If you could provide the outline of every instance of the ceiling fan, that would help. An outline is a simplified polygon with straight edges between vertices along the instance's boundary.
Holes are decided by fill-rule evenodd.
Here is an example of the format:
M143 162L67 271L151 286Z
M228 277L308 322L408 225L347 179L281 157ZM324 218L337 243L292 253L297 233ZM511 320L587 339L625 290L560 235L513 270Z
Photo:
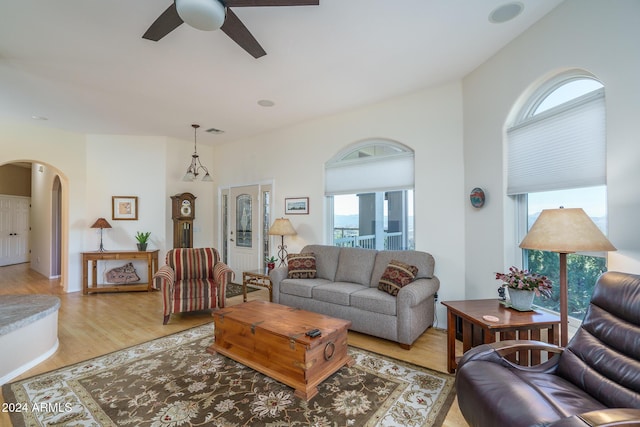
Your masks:
M175 0L156 20L149 28L142 37L149 40L158 41L185 22L195 28L208 31L220 29L241 47L255 58L267 55L265 51L237 16L229 7L289 6L319 5L319 0Z

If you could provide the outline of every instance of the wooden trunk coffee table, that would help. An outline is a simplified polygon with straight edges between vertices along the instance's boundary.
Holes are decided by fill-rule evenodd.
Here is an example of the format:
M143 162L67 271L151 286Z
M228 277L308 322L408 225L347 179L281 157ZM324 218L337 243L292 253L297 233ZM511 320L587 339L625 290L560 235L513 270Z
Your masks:
M347 354L347 331L352 322L269 302L257 300L225 308L214 312L215 342L206 350L212 354L219 353L256 370L295 389L294 395L308 401L317 394L319 384L343 366L351 366L356 362ZM311 338L304 334L311 329L320 329L321 337Z

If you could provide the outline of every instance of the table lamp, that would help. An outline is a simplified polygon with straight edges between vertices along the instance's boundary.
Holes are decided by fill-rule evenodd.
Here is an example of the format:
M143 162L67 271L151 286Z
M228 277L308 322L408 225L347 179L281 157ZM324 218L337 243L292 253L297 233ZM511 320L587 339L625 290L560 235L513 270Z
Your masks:
M100 218L96 220L96 222L89 228L100 228L100 245L99 249L100 253L105 251L103 244L103 229L106 228L112 228L110 224L108 223L106 219L102 218Z
M568 341L568 296L567 273L567 254L577 252L588 252L615 251L616 249L609 241L582 208L562 208L556 209L547 209L543 210L519 246L519 248L555 252L559 253L560 259L560 306L561 328L561 346L566 346Z
M288 254L286 250L286 246L284 244L284 235L295 235L296 232L288 218L277 218L270 228L268 232L269 235L277 235L281 236L281 245L278 246L278 256L280 260L279 266L283 266L285 264L285 260Z

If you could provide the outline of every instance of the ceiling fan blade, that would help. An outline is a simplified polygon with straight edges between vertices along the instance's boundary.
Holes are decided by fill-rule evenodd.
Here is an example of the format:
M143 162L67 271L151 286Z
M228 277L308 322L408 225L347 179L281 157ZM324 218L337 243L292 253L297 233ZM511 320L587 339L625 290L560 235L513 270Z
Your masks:
M149 40L158 41L183 23L183 21L178 14L175 3L174 1L156 20L149 28L142 37Z
M319 0L221 0L227 7L250 7L273 6L292 6L319 5Z
M221 30L241 47L256 59L267 54L264 50L253 36L231 9L227 8L225 20Z

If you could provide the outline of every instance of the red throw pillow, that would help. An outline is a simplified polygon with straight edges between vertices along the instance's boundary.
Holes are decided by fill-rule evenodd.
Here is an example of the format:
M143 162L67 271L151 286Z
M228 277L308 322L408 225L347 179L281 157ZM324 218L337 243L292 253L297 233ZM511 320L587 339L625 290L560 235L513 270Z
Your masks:
M314 253L301 253L299 254L288 254L287 258L288 264L288 278L307 279L311 279L316 277L316 261Z
M418 273L418 268L414 266L395 260L390 261L381 278L378 285L378 289L386 292L393 296L397 296L400 289L413 281Z

